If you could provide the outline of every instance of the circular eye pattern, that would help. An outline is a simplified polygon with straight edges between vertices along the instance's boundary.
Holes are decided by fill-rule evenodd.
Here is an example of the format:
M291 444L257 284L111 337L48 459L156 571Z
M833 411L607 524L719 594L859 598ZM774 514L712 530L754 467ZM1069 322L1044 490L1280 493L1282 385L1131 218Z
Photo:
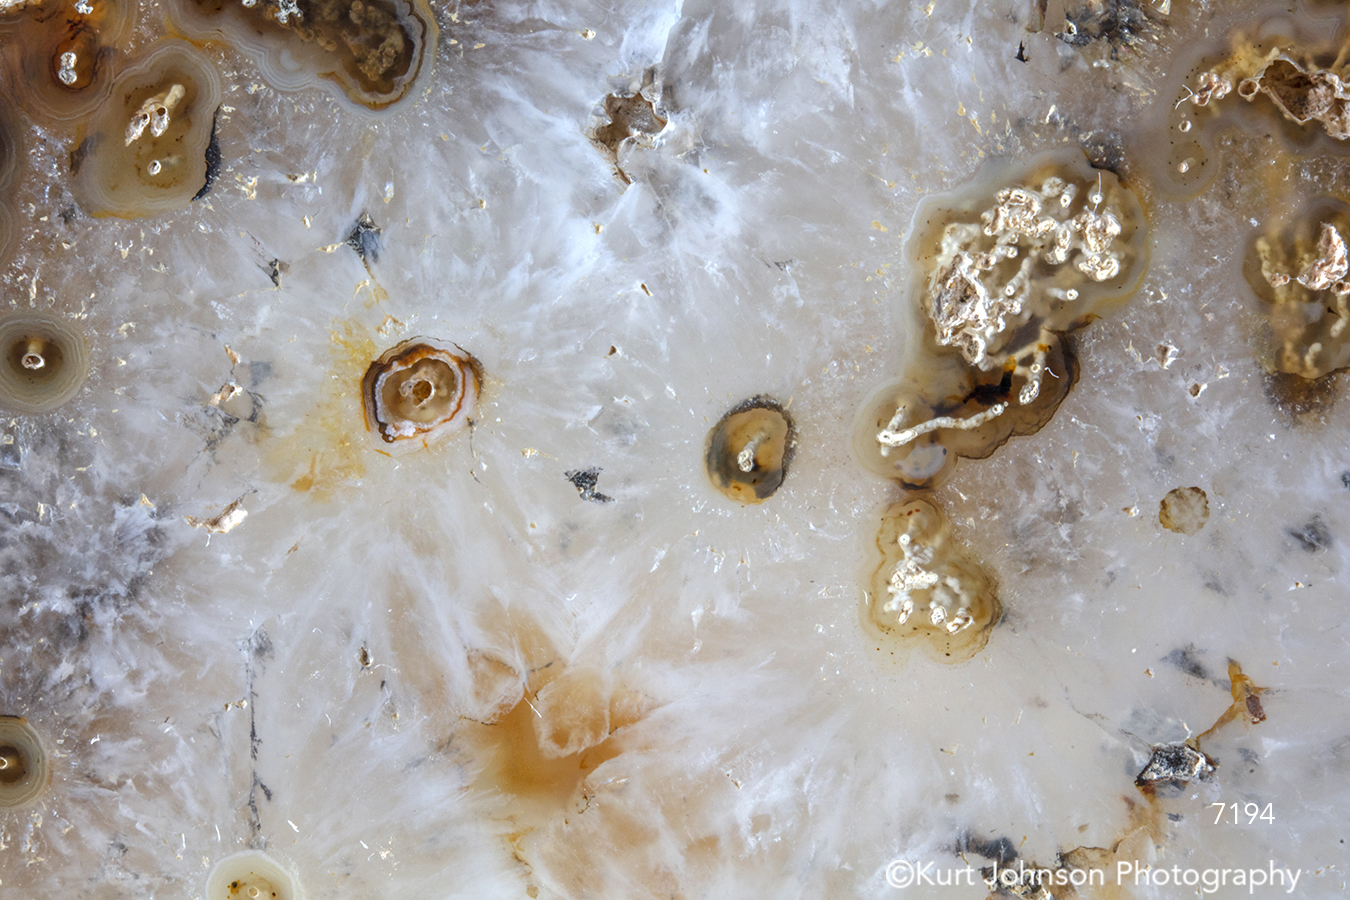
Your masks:
M758 504L774 494L782 484L792 459L795 442L795 426L786 408L767 396L756 396L738 405L725 414L709 434L705 457L706 472L714 487L728 498L741 503Z
M27 805L45 791L51 780L49 758L39 735L24 718L12 716L0 716L0 808L15 808Z
M403 343L387 351L371 364L363 379L362 394L367 427L377 433L383 442L390 444L404 443L411 447L422 446L468 424L475 410L481 377L481 367L473 357L454 345L454 351L421 337Z
M0 316L0 408L14 413L31 414L47 412L65 403L77 392L86 377L88 368L88 351L83 337L65 320L48 313L25 311Z
M297 900L299 893L294 879L282 866L265 853L258 851L245 851L222 859L211 872L207 883L206 900Z

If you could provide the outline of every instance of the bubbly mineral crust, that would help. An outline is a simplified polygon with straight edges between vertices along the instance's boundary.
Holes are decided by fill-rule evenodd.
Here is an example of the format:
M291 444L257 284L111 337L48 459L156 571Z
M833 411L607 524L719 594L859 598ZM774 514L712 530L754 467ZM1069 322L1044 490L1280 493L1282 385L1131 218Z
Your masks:
M934 658L946 662L962 662L982 650L1002 612L993 580L976 564L966 558L952 540L943 513L929 500L916 499L892 508L883 517L877 545L884 559L875 574L865 617L872 627L908 648L917 643Z
M1317 28L1284 19L1284 5L1271 6L1251 17L1259 24L1226 37L1222 49L1204 55L1177 86L1175 98L1166 111L1167 150L1146 154L1145 162L1155 168L1160 184L1181 197L1193 196L1209 186L1218 171L1213 163L1215 134L1227 125L1247 133L1280 135L1293 150L1304 155L1317 140L1333 148L1350 138L1350 67L1341 44L1327 41L1325 27Z
M1317 62L1313 54L1286 41L1276 41L1274 46L1264 52L1261 43L1241 44L1228 59L1202 71L1196 76L1196 84L1180 102L1205 107L1234 93L1249 102L1264 97L1288 120L1301 126L1317 123L1328 136L1342 141L1350 136L1350 112L1347 108L1350 91L1346 78L1350 71L1340 57L1324 67Z
M1261 337L1260 358L1268 372L1293 375L1313 381L1350 364L1350 256L1347 252L1347 238L1350 234L1350 204L1335 198L1322 198L1292 212L1283 222L1277 220L1253 241L1244 268L1249 286L1268 306L1268 328Z
M1048 153L1010 171L1004 169L959 193L931 199L920 207L906 257L920 273L913 297L925 314L926 349L902 382L883 391L864 411L857 448L868 468L913 486L930 487L949 471L955 456L984 457L1013 434L1030 434L1046 423L1067 392L1076 369L1063 338L1135 292L1147 265L1146 222L1135 195L1113 173L1092 168L1080 151Z
M434 15L423 0L196 0L175 0L170 11L185 32L194 37L223 39L257 62L266 80L279 90L292 91L314 86L337 88L337 94L359 108L371 111L386 110L413 93L422 73L432 70L438 33Z
M211 176L208 159L222 87L214 66L202 53L186 41L164 40L153 46L141 62L119 76L107 103L95 114L76 152L76 186L82 201L94 215L133 218L155 215L187 206L208 184Z

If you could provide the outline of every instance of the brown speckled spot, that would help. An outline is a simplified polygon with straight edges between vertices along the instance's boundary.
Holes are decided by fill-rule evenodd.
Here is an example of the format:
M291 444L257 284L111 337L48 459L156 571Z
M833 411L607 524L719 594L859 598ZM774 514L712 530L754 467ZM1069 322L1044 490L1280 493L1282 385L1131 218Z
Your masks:
M1209 517L1208 497L1200 487L1179 487L1169 492L1160 502L1159 521L1163 527L1175 533L1191 535L1197 533L1203 528Z

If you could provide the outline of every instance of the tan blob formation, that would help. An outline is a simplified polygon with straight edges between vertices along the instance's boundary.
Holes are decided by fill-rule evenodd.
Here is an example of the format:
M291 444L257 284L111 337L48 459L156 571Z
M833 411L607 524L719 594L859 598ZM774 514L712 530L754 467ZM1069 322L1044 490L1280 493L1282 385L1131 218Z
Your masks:
M406 450L419 448L467 426L474 415L481 382L481 367L477 360L457 346L416 337L387 351L371 364L363 378L361 388L366 425L391 449Z
M49 786L52 776L49 756L42 739L24 717L0 716L0 809L24 807L36 800Z
M917 645L936 660L953 663L968 660L983 649L1002 613L994 581L981 567L967 558L953 541L943 513L932 503L921 498L892 507L883 517L876 544L883 558L874 575L864 618L869 630L896 642L907 650Z
M76 152L76 186L82 202L93 215L136 218L184 208L207 186L209 174L207 158L221 96L220 79L213 65L201 52L183 40L158 41L139 63L119 76L107 101L93 119Z
M251 850L224 857L213 869L208 877L205 900L297 900L300 896L295 879L281 864L264 852Z
M114 50L126 41L131 27L131 0L40 0L6 15L0 14L0 39L21 48L11 59L19 99L38 119L50 122L65 122L79 119L93 111L110 91Z
M904 378L874 396L861 412L854 444L860 460L871 470L914 487L931 487L949 472L955 456L986 457L1013 434L1031 434L1047 423L1077 376L1076 362L1063 337L1120 305L1137 290L1148 264L1147 223L1137 198L1114 173L1093 168L1080 150L1044 153L1028 163L986 171L968 188L923 202L904 256L916 274L909 301L922 312L925 340Z
M761 395L742 402L724 415L709 433L705 453L705 468L713 487L729 498L740 503L758 504L772 496L782 485L793 457L795 444L795 426L786 408L771 398Z
M1207 494L1200 487L1179 487L1169 492L1160 503L1159 520L1162 526L1175 533L1191 535L1197 533L1203 528L1209 517L1209 508Z
M225 40L256 62L269 84L282 91L295 91L310 87L332 88L334 94L361 109L373 111L385 110L414 93L421 75L433 68L438 32L434 17L425 0L257 0L251 3L234 0L171 0L170 14L186 34L194 37Z
M49 313L34 311L19 311L0 314L0 409L13 413L36 414L51 411L71 399L82 385L88 372L89 356L84 337L67 320Z
M1267 371L1313 380L1350 365L1350 249L1350 204L1333 197L1323 197L1272 219L1251 243L1244 265L1244 275L1256 295L1268 305L1268 328L1260 337L1259 357Z

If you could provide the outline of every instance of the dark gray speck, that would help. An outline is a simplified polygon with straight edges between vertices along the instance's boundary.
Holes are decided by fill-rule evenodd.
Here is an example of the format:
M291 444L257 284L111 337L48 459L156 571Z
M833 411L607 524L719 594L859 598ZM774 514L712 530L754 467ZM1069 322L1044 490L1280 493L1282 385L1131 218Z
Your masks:
M1209 679L1209 675L1204 667L1195 656L1196 649L1193 645L1188 647L1176 649L1163 658L1163 662L1167 663L1179 669L1190 676L1201 679Z
M364 263L378 262L381 245L381 230L367 213L363 212L346 239L346 243L355 250Z
M213 121L211 137L205 153L206 169L205 180L203 186L192 198L194 202L201 199L210 193L211 189L221 170L222 158L218 135L219 107L213 115Z
M613 498L596 490L601 469L593 467L585 470L572 470L565 473L565 477L576 487L582 499L590 502L603 503L613 502Z
M1315 514L1307 523L1296 528L1287 529L1287 534L1296 541L1299 547L1306 552L1311 553L1330 548L1333 538L1323 519Z

